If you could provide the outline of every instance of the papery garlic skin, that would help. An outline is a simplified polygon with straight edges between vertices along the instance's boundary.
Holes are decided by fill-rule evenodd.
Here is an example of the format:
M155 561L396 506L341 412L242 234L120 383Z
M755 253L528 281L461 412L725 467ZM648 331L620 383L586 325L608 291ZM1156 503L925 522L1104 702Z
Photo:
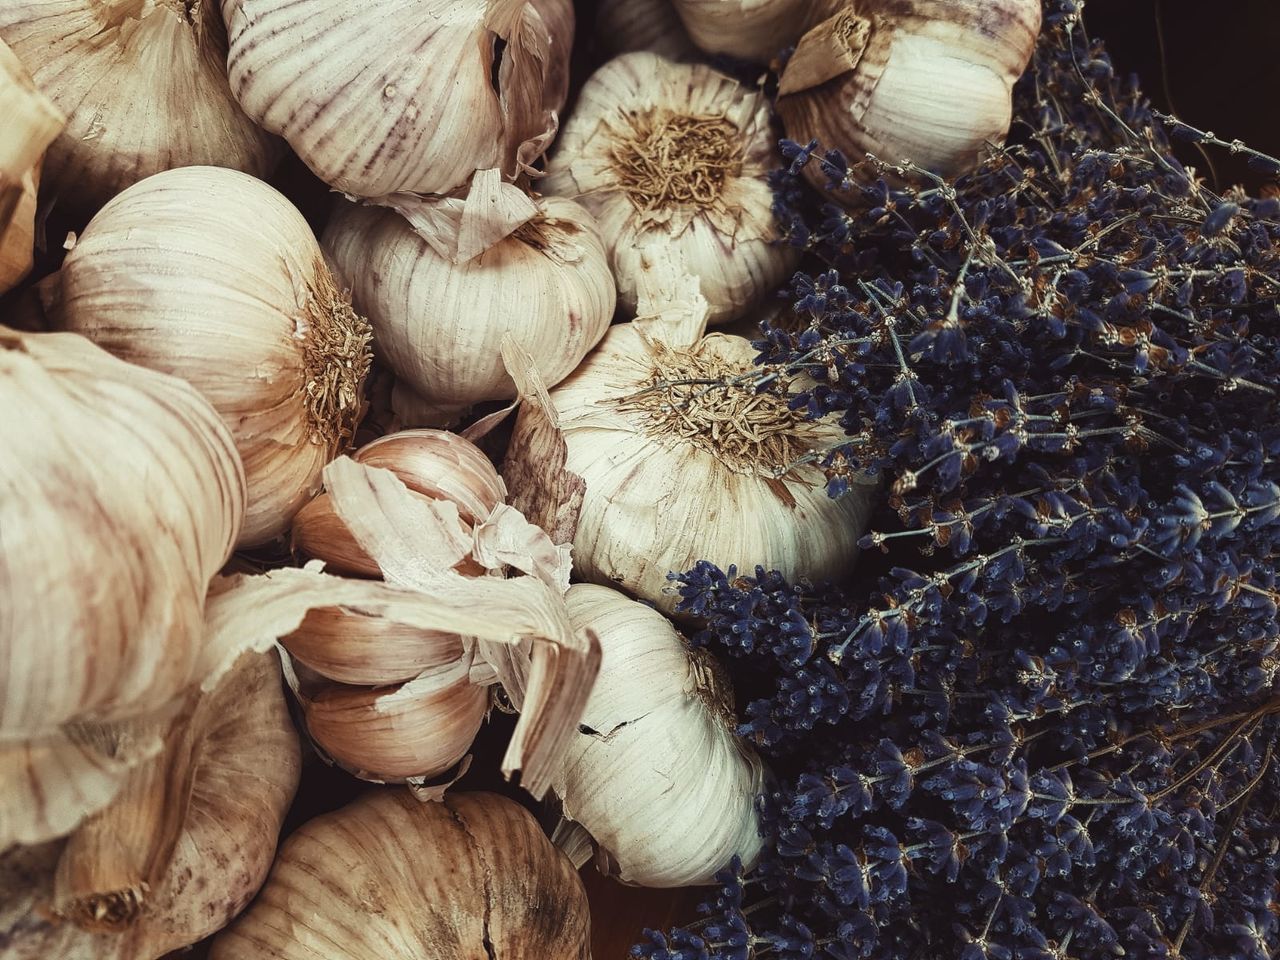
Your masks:
M491 794L446 794L440 803L418 803L406 790L371 791L343 809L311 820L286 840L268 882L248 912L214 940L209 960L387 960L392 957L455 958L492 957L498 960L590 960L590 926L586 894L572 865L547 839L530 813L514 802Z
M568 448L567 469L585 479L586 489L573 546L574 572L583 579L618 588L671 612L677 601L666 575L690 570L699 560L751 570L760 564L789 578L829 579L846 576L870 514L873 488L864 481L838 500L827 496L824 471L811 463L791 464L812 449L824 450L845 441L845 432L832 422L811 422L787 408L785 397L757 393L752 385L709 389L699 381L751 374L756 351L742 338L713 333L687 349L653 348L641 336L638 323L617 324L576 372L550 393ZM698 403L688 420L677 415L682 404ZM754 430L767 438L763 446L752 439Z
M671 0L599 0L596 6L595 35L600 46L613 55L637 51L647 51L675 61L694 59L698 53L675 9Z
M571 0L393 0L376 4L355 0L221 0L222 13L231 45L227 64L231 86L247 113L268 129L283 136L317 176L336 189L352 196L375 198L396 194L444 194L464 186L475 171L497 167L511 180L542 153L554 132L567 87L567 57L572 44L573 16Z
M279 667L274 654L254 654L243 659L212 693L205 695L189 721L180 755L168 761L190 766L190 793L177 842L159 882L131 897L101 903L113 908L96 921L73 911L62 919L53 912L54 877L76 839L0 853L0 938L6 960L153 960L188 946L221 929L246 907L268 876L283 820L297 788L301 766L299 744L281 690Z
M455 263L440 254L394 211L344 204L331 221L323 237L324 248L352 291L353 304L371 320L377 351L400 379L430 406L432 426L448 425L478 402L513 399L517 392L500 356L501 341L507 334L532 355L546 382L555 384L568 375L605 333L615 309L615 286L594 220L580 205L559 197L537 199L539 215L467 262Z
M636 52L617 57L596 71L582 89L574 114L564 126L540 189L581 202L594 216L609 252L622 308L634 315L642 292L658 275L696 275L711 310L709 323L725 323L743 314L782 283L798 260L798 251L778 241L767 175L781 164L765 96L702 64L676 64L652 53Z
M708 883L737 854L749 870L762 848L755 802L763 787L764 769L756 753L736 735L732 698L721 669L707 653L693 651L667 620L653 609L605 587L577 583L566 596L574 627L594 629L604 651L601 669L579 728L580 732L555 783L565 817L585 827L599 847L598 856L623 882L656 887L676 887Z
M260 177L268 174L282 153L280 142L253 124L232 97L225 71L227 50L225 34L215 2L185 3L174 0L10 0L0 5L0 36L24 60L39 86L70 119L65 131L52 146L45 167L45 188L62 203L82 208L96 206L132 184L162 170L197 164L231 167Z
M238 546L260 546L285 532L295 512L321 489L320 470L350 439L361 411L363 380L370 364L368 327L337 286L304 217L275 189L240 172L214 167L189 167L157 174L119 194L92 219L61 269L60 326L83 334L123 359L185 378L207 398L231 428L248 478L249 510Z
M869 153L889 165L908 161L945 177L962 175L978 164L990 144L1002 144L1011 123L1013 86L1029 62L1041 25L1041 0L860 0L813 27L800 40L779 81L778 111L790 139L803 143L816 137L823 150L839 149L852 165ZM828 180L816 164L807 164L804 172L818 188Z
M783 49L793 43L803 29L804 18L816 7L833 5L832 0L671 0L673 5L694 43L707 53L726 54L740 59L767 62Z
M245 514L245 479L231 435L208 402L180 380L123 363L81 337L68 334L19 335L0 326L0 446L0 592L0 737L33 736L75 719L117 719L157 710L190 683L201 643L203 605L207 585L232 552Z

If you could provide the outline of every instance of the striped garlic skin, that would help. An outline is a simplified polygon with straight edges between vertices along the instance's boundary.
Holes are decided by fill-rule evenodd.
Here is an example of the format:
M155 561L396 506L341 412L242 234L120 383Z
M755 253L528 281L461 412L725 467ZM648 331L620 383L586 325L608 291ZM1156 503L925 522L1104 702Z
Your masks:
M342 193L366 198L397 194L443 194L464 186L474 171L499 167L509 179L517 174L520 161L532 162L546 145L526 146L552 132L567 89L567 60L573 32L572 0L341 0L221 0L230 42L228 69L232 90L247 113L269 130L281 135L320 178Z
M593 213L607 246L622 308L634 315L641 292L656 277L694 275L710 308L709 323L727 323L743 315L784 281L798 261L798 251L778 243L767 175L781 164L767 101L762 94L703 64L676 64L654 53L636 52L615 58L596 71L584 86L572 115L563 128L540 190L576 200ZM665 144L656 129L659 124L678 122L680 117L715 122L734 158L716 188L702 201L653 194L650 188L627 178L618 161L647 153L651 168L670 172L673 168L665 150L685 151L686 143Z
M755 800L763 788L764 772L760 759L735 733L731 691L717 688L712 669L692 655L685 641L660 613L613 590L592 584L575 584L565 597L575 629L593 628L603 648L602 666L573 744L554 783L566 817L584 826L601 850L599 856L623 882L652 887L678 887L707 883L738 854L749 870L762 850Z
M33 736L75 719L116 719L156 710L191 682L203 630L202 613L207 585L230 555L245 514L246 489L243 471L230 434L209 403L182 381L121 362L81 337L68 334L18 335L0 326L0 441L6 453L0 460L0 737Z
M226 35L214 2L186 3L181 0L8 0L0 5L0 35L26 64L39 88L68 116L68 126L51 148L44 168L45 189L63 204L83 208L95 207L134 183L162 170L191 165L225 166L265 177L282 154L280 142L250 122L233 98L226 79Z
M766 63L787 46L793 44L803 30L805 19L815 8L835 6L835 0L671 0L690 37L705 52L715 54L727 54L741 59Z
M352 292L353 303L372 323L376 351L400 380L429 406L435 426L449 425L468 408L484 401L513 399L517 392L500 355L502 337L509 335L532 356L546 383L554 385L570 373L606 332L615 308L615 286L594 219L580 205L559 197L539 198L540 215L468 262L456 264L436 253L399 214L389 210L346 204L334 215L323 237L324 248Z
M268 881L252 908L214 940L209 960L377 960L417 957L439 960L590 960L588 903L581 881L568 860L548 841L531 814L511 800L485 793L447 793L441 802L420 803L406 790L381 789L366 794L346 807L306 823L285 841Z

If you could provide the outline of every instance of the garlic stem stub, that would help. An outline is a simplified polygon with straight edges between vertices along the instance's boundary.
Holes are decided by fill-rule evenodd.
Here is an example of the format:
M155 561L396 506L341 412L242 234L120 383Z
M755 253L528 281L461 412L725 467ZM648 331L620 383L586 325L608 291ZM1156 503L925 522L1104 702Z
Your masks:
M861 0L817 24L800 39L779 80L777 108L790 139L803 143L816 138L824 150L839 149L852 165L869 153L888 164L912 163L948 178L964 174L978 164L990 144L1002 144L1012 120L1012 88L1030 60L1041 23L1041 0ZM828 180L818 164L808 164L804 172L820 190ZM833 198L854 202L844 192L832 194Z
M497 167L512 181L539 157L553 137L567 88L567 65L574 24L571 0L309 0L221 0L230 43L227 65L231 87L247 113L269 130L281 135L320 179L349 196L377 199L393 195L447 194L466 185L474 171Z
M66 333L21 335L0 326L0 440L6 453L0 460L0 661L0 738L28 737L52 732L70 720L126 718L158 710L190 684L202 643L202 615L207 585L231 554L245 514L245 480L231 435L207 401L181 380L123 363L81 337Z
M45 188L62 204L80 208L95 207L130 185L165 169L202 164L228 167L266 177L283 152L280 142L253 124L232 97L226 74L227 43L215 1L193 3L180 0L8 0L0 6L0 37L23 59L38 86L68 118L67 128L51 147L44 169Z
M803 31L806 17L811 16L816 8L828 8L836 5L837 0L670 0L694 43L707 53L722 54L745 60L766 63L786 47L792 44Z
M765 96L702 64L677 64L651 53L639 52L619 56L596 71L583 88L575 111L563 129L541 190L574 199L593 213L608 249L622 305L631 315L651 274L696 275L711 309L710 323L728 323L745 313L780 285L798 261L799 250L778 244L768 174L781 164Z
M331 221L322 241L338 272L350 286L355 307L370 318L378 354L394 371L400 384L414 391L429 407L427 427L449 425L476 403L514 398L517 392L501 358L501 341L507 334L532 355L546 382L555 383L567 376L604 334L615 310L615 286L598 230L589 213L574 202L555 196L531 201L532 216L483 251L460 261L444 254L394 210L343 204Z
M511 800L485 793L449 793L438 803L420 803L404 789L369 792L341 810L311 820L286 840L268 881L252 908L214 940L209 960L382 960L398 957L516 960L590 960L589 906L582 883L569 861L549 842L530 813Z
M286 532L295 513L321 489L320 471L350 440L363 409L362 387L370 362L368 322L355 313L325 263L318 244L301 214L278 191L245 174L217 167L188 167L157 174L117 195L91 220L61 269L60 327L83 334L123 359L186 379L210 401L232 430L248 481L249 507L239 547L261 545Z
M599 635L603 657L596 685L555 785L566 818L585 827L597 844L597 863L624 882L645 886L674 887L708 883L737 854L749 870L762 848L755 802L763 787L764 770L759 757L736 735L732 692L723 669L707 651L693 650L660 613L607 587L577 583L566 594L570 615L577 628L591 627Z

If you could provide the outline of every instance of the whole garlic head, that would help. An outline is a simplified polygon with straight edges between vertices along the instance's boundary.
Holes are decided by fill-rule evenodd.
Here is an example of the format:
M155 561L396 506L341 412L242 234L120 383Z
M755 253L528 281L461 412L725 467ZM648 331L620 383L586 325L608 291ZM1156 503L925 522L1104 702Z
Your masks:
M1012 87L1030 60L1041 23L1041 0L857 0L812 28L799 41L780 78L777 107L789 137L801 143L816 138L824 149L839 149L852 164L869 152L890 165L907 160L948 178L966 173L979 162L989 143L1003 143L1012 115ZM827 180L816 164L808 164L804 172L820 188Z
M86 336L125 360L185 378L212 403L234 434L247 478L250 504L239 546L260 545L286 532L293 516L321 487L320 470L349 442L362 410L362 383L370 363L368 322L354 313L330 272L306 220L281 194L262 182L236 171L212 167L186 167L153 176L116 196L92 219L60 270L59 325Z
M803 30L805 19L816 8L833 6L837 0L671 0L694 42L704 51L715 54L725 54L741 59L767 63L784 48L792 44Z
M248 912L214 940L209 960L384 960L393 956L465 960L485 956L501 960L590 960L590 927L586 894L572 865L547 839L530 813L514 802L492 794L447 794L440 803L419 803L405 790L372 791L344 808L308 822L285 841L268 882Z
M221 0L230 43L228 66L231 86L247 113L268 129L283 136L317 176L336 189L352 196L375 198L398 194L446 194L465 185L475 171L497 167L512 180L544 151L555 130L567 86L567 61L573 33L572 0L393 0L377 3L360 0Z
M624 882L653 887L675 887L709 883L735 854L750 869L762 848L755 802L763 787L764 770L756 753L736 736L732 693L722 667L707 652L692 650L669 622L653 609L605 587L579 583L570 588L566 599L574 625L597 631L603 652L601 669L579 727L579 736L568 752L555 785L566 818L584 826L597 844L597 862Z
M670 0L599 0L596 6L595 35L600 46L611 55L637 51L648 51L673 60L693 60L698 54Z
M11 0L0 5L0 37L22 58L40 88L69 119L67 127L51 148L44 169L45 185L61 202L80 207L97 206L133 183L165 169L200 164L230 167L264 177L282 154L280 143L249 121L233 98L226 78L227 39L214 0Z
M711 310L709 323L729 323L778 287L798 261L798 250L778 244L767 174L780 165L768 105L763 95L702 64L677 64L651 53L637 52L617 57L596 71L583 88L573 115L564 127L541 190L576 200L593 213L609 252L622 306L634 315L641 292L655 275L696 275Z
M532 355L547 383L556 383L569 374L603 335L614 313L615 287L597 228L589 213L574 202L556 196L534 200L535 215L478 254L459 261L445 255L393 210L343 204L324 234L323 245L351 289L356 308L370 317L378 354L392 368L401 383L425 401L429 426L448 425L476 403L514 398L517 392L499 351L507 334Z

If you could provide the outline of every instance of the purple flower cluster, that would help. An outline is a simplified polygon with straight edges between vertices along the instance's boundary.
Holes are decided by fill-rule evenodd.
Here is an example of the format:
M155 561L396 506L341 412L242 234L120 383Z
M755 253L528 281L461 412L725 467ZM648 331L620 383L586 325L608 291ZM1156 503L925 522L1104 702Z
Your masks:
M788 291L795 308L761 340L761 384L789 385L796 408L842 418L849 442L820 456L834 497L860 472L880 477L886 496L852 586L790 583L763 569L748 575L703 564L679 577L684 609L703 618L696 641L726 655L745 700L742 730L770 760L778 779L760 803L768 842L762 864L747 877L731 868L697 925L650 937L632 952L647 959L1086 960L1117 957L1265 960L1280 951L1280 637L1276 559L1280 554L1280 202L1213 191L1175 157L1169 135L1244 153L1270 173L1277 162L1155 113L1084 34L1078 2L1046 0L1045 36L1018 93L1011 143L958 183L871 158L853 164L812 144L783 143L790 167L776 175L777 215L810 264ZM799 176L805 164L821 164L833 190L859 194L861 205L837 206L810 192Z

